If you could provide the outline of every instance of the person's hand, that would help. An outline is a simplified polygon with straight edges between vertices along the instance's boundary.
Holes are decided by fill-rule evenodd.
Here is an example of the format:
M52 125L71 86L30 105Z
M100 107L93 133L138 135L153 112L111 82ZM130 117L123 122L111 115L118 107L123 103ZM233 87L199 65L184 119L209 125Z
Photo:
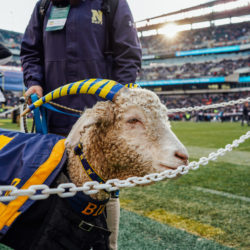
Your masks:
M25 92L24 96L27 97L28 97L33 94L37 94L37 95L39 98L43 96L43 91L42 87L38 85L35 85L31 87ZM30 98L29 97L28 103L30 106L31 102Z

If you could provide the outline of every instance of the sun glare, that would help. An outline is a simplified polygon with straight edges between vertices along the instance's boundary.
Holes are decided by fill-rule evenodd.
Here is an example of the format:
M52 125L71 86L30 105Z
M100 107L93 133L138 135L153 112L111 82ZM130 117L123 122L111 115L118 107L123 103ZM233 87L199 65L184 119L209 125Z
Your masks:
M159 33L164 34L164 35L169 38L173 38L177 35L178 31L179 33L178 26L174 24L169 24L165 26L159 30Z

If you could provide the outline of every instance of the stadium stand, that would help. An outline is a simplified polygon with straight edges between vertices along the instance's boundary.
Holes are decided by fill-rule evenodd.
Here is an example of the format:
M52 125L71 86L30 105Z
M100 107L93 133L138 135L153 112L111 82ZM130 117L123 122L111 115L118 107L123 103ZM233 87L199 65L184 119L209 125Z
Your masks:
M153 36L141 37L141 42L143 50L143 55L154 54L163 54L167 52L169 53L178 51L217 47L250 43L250 22L243 22L245 23L231 24L221 26L217 26L213 25L212 27L194 30L184 31L178 33L174 39L169 38L165 35L159 35Z
M23 35L23 34L16 32L0 29L0 42L3 42L5 45L6 46L10 48L15 48L20 49L21 42Z
M160 93L165 92L175 94L193 91L202 93L219 92L227 93L235 89L245 88L249 92L250 74L250 24L249 1L235 0L215 0L196 6L140 21L136 23L142 45L143 53L143 64L142 69L137 79L138 83L143 87L147 87Z
M171 65L165 64L147 66L143 67L142 72L141 70L138 80L150 80L173 79L180 79L200 77L226 76L236 73L236 74L241 72L245 75L250 75L250 57L247 55L244 57L237 58L237 56L229 59L224 59L217 61L217 60L201 62L193 60L190 62L178 65Z
M0 66L0 85L4 91L11 91L22 92L24 91L23 78L21 69L20 52L21 42L23 35L23 34L16 32L0 29L0 43L2 44L9 49L12 54L12 59L8 63L3 66Z
M162 101L169 109L173 109L181 107L191 107L203 105L208 105L231 101L233 100L237 100L241 98L245 98L249 96L249 94L246 90L246 92L224 93L215 93L211 94L207 93L202 94L168 95L159 95ZM183 113L175 113L169 115L170 120L185 120L187 121L192 120L197 122L202 121L222 121L220 122L229 121L235 122L241 120L242 112L243 108L243 104L236 105L222 108L212 109L214 110L199 111L195 112L195 111Z
M137 22L137 28L139 33L143 51L143 66L137 80L142 87L146 87L157 92L160 96L163 102L169 108L177 108L212 104L249 97L250 95L250 24L249 1L244 1L218 0L216 1L211 1L201 5L151 18ZM170 119L175 120L216 121L237 121L241 119L243 104L235 106L201 112L181 113L170 114Z
M138 75L137 82L142 86L157 92L169 108L183 107L228 101L250 96L250 24L249 1L239 0L214 0L200 5L140 21L136 24L143 51L143 59L142 70ZM8 67L0 68L0 84L5 91L24 91L19 53L23 34L0 29L0 42L9 48L13 55L12 61L8 63ZM223 109L231 114L239 113L243 107L239 106ZM237 120L237 115L231 115L232 119ZM191 115L197 118L197 113ZM172 29L168 28L172 25Z
M11 66L19 67L21 66L20 57L19 59L21 42L23 35L23 34L16 32L0 29L0 42L10 50L13 56L12 60L6 65Z

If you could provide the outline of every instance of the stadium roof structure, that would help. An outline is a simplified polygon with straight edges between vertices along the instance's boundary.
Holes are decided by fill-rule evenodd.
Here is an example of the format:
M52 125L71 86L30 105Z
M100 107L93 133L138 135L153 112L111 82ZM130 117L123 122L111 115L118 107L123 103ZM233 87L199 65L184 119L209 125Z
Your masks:
M189 17L185 17L184 14L190 12L216 6L233 2L237 3L237 0L213 0L215 1L210 1L206 3L191 7L168 13L162 15L149 18L136 22L137 26L137 31L139 32L151 30L155 30L159 29L163 27L168 23L173 22L178 25L189 24L200 22L211 21L219 19L234 17L248 15L250 14L249 5L245 6L241 6L228 10L217 11ZM183 14L184 17L177 20L169 21L166 19ZM160 19L164 19L164 18L168 21L160 22ZM144 23L146 25L139 25ZM157 24L157 18L159 21Z

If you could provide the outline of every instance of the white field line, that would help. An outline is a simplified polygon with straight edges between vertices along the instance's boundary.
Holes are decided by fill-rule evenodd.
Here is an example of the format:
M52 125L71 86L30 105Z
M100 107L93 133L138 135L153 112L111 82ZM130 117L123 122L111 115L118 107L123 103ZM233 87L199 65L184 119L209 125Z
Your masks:
M196 190L201 191L207 193L215 194L217 195L226 197L232 199L236 199L248 202L250 202L250 198L244 196L240 196L229 193L224 192L211 189L204 188L195 186L191 187L194 188Z

